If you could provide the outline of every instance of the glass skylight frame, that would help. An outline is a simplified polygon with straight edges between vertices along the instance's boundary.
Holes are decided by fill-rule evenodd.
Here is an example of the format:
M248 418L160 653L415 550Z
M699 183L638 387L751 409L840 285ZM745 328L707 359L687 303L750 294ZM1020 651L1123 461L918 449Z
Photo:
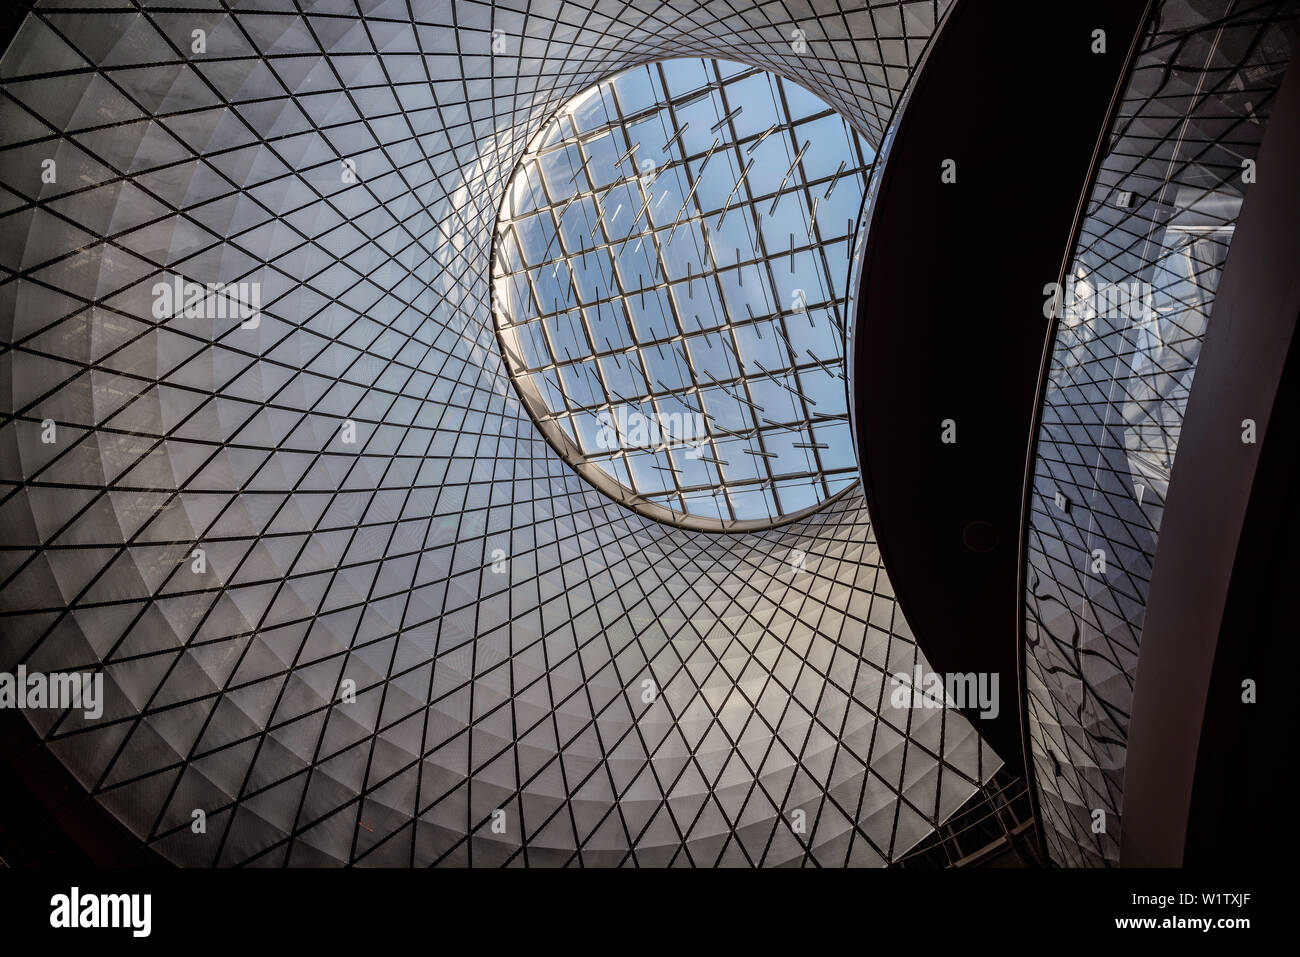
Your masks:
M793 521L825 505L858 481L848 411L844 332L851 299L845 286L874 150L838 113L807 90L761 69L721 60L676 59L649 63L618 75L576 96L537 133L509 180L492 240L492 303L498 338L518 394L555 451L599 490L642 514L685 528L747 532ZM771 116L733 101L736 89L767 86ZM621 410L650 426L650 446L631 449ZM777 162L757 163L764 145Z

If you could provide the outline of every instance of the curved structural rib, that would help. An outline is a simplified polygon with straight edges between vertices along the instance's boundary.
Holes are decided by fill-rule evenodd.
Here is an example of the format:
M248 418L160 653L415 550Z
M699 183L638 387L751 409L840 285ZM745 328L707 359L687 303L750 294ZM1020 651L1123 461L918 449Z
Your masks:
M1300 71L1291 66L1279 91L1219 285L1187 408L1151 581L1134 690L1124 783L1122 862L1126 867L1238 862L1253 852L1271 857L1275 829L1269 819L1276 756L1263 747L1291 717L1278 677L1294 675L1296 622L1294 588L1297 559L1288 530L1295 531L1300 360L1294 332L1300 309L1300 178Z
M1140 4L1049 5L1028 18L1015 6L966 2L957 4L929 53L895 131L873 205L850 361L855 432L866 497L898 598L927 657L939 672L997 677L997 708L966 708L984 738L1015 768L1023 764L1012 613L1017 603L1017 546L1023 479L1036 387L1047 328L1042 288L1057 275L1097 138L1140 17ZM1026 49L1053 62L1051 83L1026 82ZM1094 52L1097 29L1105 32L1104 52Z

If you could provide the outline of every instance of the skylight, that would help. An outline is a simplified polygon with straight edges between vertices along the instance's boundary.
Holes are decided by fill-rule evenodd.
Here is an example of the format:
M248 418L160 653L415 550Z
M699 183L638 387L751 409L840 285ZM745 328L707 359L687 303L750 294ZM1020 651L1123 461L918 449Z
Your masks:
M727 61L674 59L635 68L578 95L540 131L515 171L498 219L493 258L493 305L500 341L519 394L544 434L565 460L603 492L645 515L695 528L746 529L769 526L813 510L856 481L844 375L847 270L872 150L830 107L802 87L769 73Z

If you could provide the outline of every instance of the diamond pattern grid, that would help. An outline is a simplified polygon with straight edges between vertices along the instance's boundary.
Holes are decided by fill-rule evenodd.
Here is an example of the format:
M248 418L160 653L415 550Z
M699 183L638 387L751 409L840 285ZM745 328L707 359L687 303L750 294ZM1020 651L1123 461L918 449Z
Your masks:
M894 602L858 489L799 522L756 534L726 535L671 528L632 513L594 490L554 455L511 390L492 330L487 287L492 226L511 168L548 116L584 87L639 63L685 53L739 60L799 81L827 101L875 144L944 4L476 3L267 0L180 5L38 3L0 63L0 294L7 403L0 425L0 668L95 670L105 676L106 713L26 711L38 734L96 800L167 859L186 865L880 865L899 857L963 804L1000 764L958 714L890 708L886 676L924 663ZM152 285L169 274L197 282L260 282L260 323L153 315ZM193 809L206 811L207 834L192 833ZM206 52L193 53L193 30L205 30ZM504 32L506 53L492 53L493 29ZM42 182L44 159L55 160L56 181Z
M1067 314L1059 326L1043 405L1031 498L1026 605L1026 682L1032 757L1046 844L1053 861L1064 866L1115 866L1119 861L1126 739L1147 591L1180 430L1220 276L1245 190L1243 161L1255 157L1293 44L1298 5L1293 2L1204 4L1167 0L1158 9L1120 105L1068 274ZM1134 309L1133 282L1153 315ZM1096 811L1104 812L1105 830L1093 831Z

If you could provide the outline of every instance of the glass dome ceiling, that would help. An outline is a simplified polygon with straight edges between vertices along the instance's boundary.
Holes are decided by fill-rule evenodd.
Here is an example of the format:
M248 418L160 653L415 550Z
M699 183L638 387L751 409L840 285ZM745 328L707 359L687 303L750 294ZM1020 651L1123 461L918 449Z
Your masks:
M515 170L501 207L494 238L492 296L496 329L518 392L552 447L597 488L636 511L676 525L721 530L762 528L806 514L857 481L846 398L844 337L849 261L873 150L837 113L810 92L772 73L721 60L675 59L634 68L577 96L542 129Z

